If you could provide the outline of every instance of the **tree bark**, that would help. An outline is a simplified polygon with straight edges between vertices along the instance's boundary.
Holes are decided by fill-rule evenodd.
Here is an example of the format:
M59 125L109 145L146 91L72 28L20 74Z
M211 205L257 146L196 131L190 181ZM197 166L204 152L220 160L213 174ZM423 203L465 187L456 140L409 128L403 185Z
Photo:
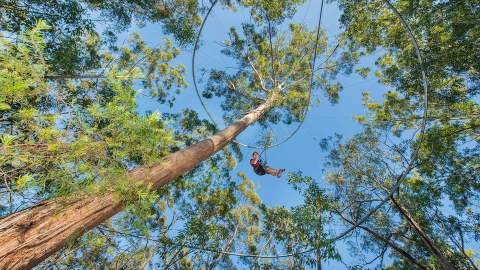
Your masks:
M440 250L436 246L432 239L430 239L428 235L424 232L422 228L415 220L409 211L404 207L392 196L390 198L393 203L402 215L407 221L410 225L417 233L420 237L422 241L437 259L443 269L448 270L454 270L456 269L453 264L450 263Z
M30 269L64 246L68 240L77 238L122 210L123 206L120 200L116 199L113 191L105 194L92 196L85 198L53 199L47 200L34 207L21 211L0 219L0 269ZM205 140L180 151L171 154L162 159L158 165L141 167L130 172L129 176L135 180L151 184L153 189L157 189L167 184L192 169L200 163L222 149L251 124L255 122L267 111L272 107L276 94L275 90L267 101L247 114L236 122Z
M317 270L322 270L322 266L321 259L322 261L321 254L320 244L321 236L322 221L321 214L322 214L320 211L319 216L319 220L318 225L316 230L317 242L318 248L317 246L316 253L316 266Z
M320 249L316 249L316 269L318 270L322 270L321 255Z
M365 226L359 224L358 228L360 228L364 230L370 234L375 238L379 240L400 254L407 260L414 264L418 267L423 270L429 270L431 269L420 262L410 254L395 243L386 238L380 234L369 228ZM352 225L356 224L342 215L338 212L335 213L338 215L345 221Z

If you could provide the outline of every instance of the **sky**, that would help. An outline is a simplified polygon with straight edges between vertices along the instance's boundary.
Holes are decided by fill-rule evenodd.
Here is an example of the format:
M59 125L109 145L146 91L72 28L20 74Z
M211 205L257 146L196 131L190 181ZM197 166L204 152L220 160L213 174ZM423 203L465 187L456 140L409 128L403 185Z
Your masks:
M361 126L354 120L353 116L365 113L362 103L362 91L369 91L373 98L380 99L386 90L384 85L379 84L371 71L369 76L365 79L356 74L342 75L338 77L344 88L340 95L340 100L338 104L332 106L321 92L313 94L320 99L320 105L312 104L302 127L296 135L285 143L277 147L267 150L268 164L273 167L285 168L287 173L291 172L302 171L304 175L313 177L323 188L329 188L323 177L322 169L325 159L325 155L318 146L320 140L336 133L340 134L347 139L361 130ZM201 74L200 69L215 68L219 69L234 65L231 60L227 58L220 53L221 48L217 43L225 40L230 27L234 26L238 27L242 22L249 22L249 17L246 12L241 10L236 13L217 7L212 13L207 22L201 39L202 43L196 57L196 73ZM256 176L247 161L253 149L241 148L245 158L233 171L232 176L240 171L245 172L248 178L253 180L258 193L264 203L270 207L281 206L290 207L301 203L302 198L287 182L286 174L281 178L270 176ZM195 109L203 119L208 117L203 110L193 88L191 66L192 51L187 48L175 62L182 63L187 67L185 77L189 85L178 98L173 109L140 95L138 97L139 111L179 112L187 108ZM335 3L325 3L321 25L329 38L328 43L331 49L336 45L336 38L341 31L338 20L341 13ZM288 22L304 23L313 30L317 23L320 10L320 1L307 0L304 6L300 8L294 18ZM162 33L161 25L149 24L144 27L132 29L141 35L149 45L154 46L166 38ZM241 142L249 144L255 144L261 131L257 125L249 128L237 138ZM296 127L295 123L289 126L283 125L277 125L272 128L275 140L280 141L287 137ZM223 125L220 104L214 100L205 100L207 107L218 124ZM360 261L349 256L350 250L343 242L339 242L336 247L346 262ZM342 263L328 261L324 263L325 269L346 269ZM375 69L374 64L377 54L362 60L359 64ZM129 37L127 32L120 37L120 41ZM338 233L346 228L331 228ZM200 92L203 84L199 84Z

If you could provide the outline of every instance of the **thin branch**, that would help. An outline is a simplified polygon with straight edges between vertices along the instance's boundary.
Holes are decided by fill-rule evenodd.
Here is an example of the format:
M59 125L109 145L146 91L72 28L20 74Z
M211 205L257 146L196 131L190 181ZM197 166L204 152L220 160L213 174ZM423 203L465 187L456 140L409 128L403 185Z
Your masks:
M244 94L241 90L236 87L234 83L230 80L225 80L223 81L229 85L228 89L229 88L230 89L241 96L249 100L255 100L259 101L264 102L267 100L265 99L260 97L249 95L245 93Z
M425 270L429 270L430 268L421 263L410 254L402 248L393 242L378 233L367 227L362 225L360 225L357 227L362 229L373 236L375 238L383 242L394 250L396 251L406 259L412 263L416 265L421 269ZM345 217L342 213L337 211L332 211L336 214L343 220L352 225L355 225L355 222L352 221Z
M269 93L269 92L264 83L264 81L263 77L260 72L256 69L249 56L247 56L248 61L250 65L254 71L257 76L261 86L261 89L267 93Z
M233 233L229 241L224 247L221 251L222 251L222 253L218 253L216 254L217 258L215 258L213 262L209 265L211 266L208 268L213 270L215 267L223 257L225 252L227 252L231 248L235 238L237 236L238 230L238 224L235 224L234 232Z

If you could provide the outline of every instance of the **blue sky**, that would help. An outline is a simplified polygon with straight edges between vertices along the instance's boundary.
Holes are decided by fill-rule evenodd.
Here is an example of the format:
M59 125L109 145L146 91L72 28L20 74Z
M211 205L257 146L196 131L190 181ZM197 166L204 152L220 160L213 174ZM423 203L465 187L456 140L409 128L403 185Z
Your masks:
M360 125L353 119L354 115L364 114L361 98L361 92L368 90L374 98L380 99L385 90L385 86L378 84L373 72L365 79L355 74L337 77L344 87L340 95L340 103L332 106L321 92L313 94L320 99L320 105L313 104L300 131L286 143L268 150L268 162L270 166L286 168L287 172L292 171L301 171L306 175L311 176L324 187L329 188L322 177L322 168L325 154L321 152L318 144L319 140L337 133L347 138L360 131ZM221 48L216 42L224 41L227 37L226 33L231 26L239 26L242 22L249 21L248 13L241 11L236 13L217 7L209 18L202 36L202 45L197 54L197 63L196 70L199 75L202 68L222 68L233 65L231 61L220 53ZM260 177L254 174L246 158L234 171L233 176L239 171L246 172L247 176L254 181L257 191L263 202L270 206L293 206L301 203L301 198L288 184L285 176L280 179L270 176ZM189 85L177 99L176 106L172 109L139 95L139 111L178 112L186 108L191 108L197 110L202 118L207 118L200 105L193 88L190 64L192 54L191 50L183 50L182 55L175 61L186 66L186 78ZM322 22L322 27L326 32L329 39L328 44L332 47L336 45L336 36L341 32L338 21L340 12L335 3L325 4ZM316 26L320 9L320 1L307 0L305 4L290 22L304 23L312 29ZM165 39L159 25L152 24L132 31L138 31L148 44L153 46ZM248 144L255 144L260 133L259 127L253 126L241 134L237 139ZM272 128L276 140L283 140L294 130L296 123L289 126L279 125ZM223 123L219 104L215 101L207 100L206 104L218 123ZM338 248L340 253L347 262L352 262L348 255L350 251L344 243L338 242ZM362 60L361 65L370 67L374 70L375 55ZM335 262L325 262L326 269L344 269L345 265ZM243 148L244 157L249 157L252 150ZM331 228L335 231L340 232L345 228ZM128 38L126 33L120 40ZM203 84L199 84L201 92Z

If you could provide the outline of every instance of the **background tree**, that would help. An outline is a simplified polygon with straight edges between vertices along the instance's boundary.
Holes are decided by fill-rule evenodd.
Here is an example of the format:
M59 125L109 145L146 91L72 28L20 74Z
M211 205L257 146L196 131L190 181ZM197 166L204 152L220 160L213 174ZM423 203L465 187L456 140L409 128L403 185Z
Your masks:
M0 26L2 30L15 35L34 26L39 19L45 21L50 27L44 34L46 45L45 59L48 63L54 75L78 75L102 68L102 54L98 51L106 47L114 50L118 49L118 34L126 30L133 25L144 25L148 23L161 23L165 33L172 34L182 44L186 45L193 41L195 30L199 22L198 14L201 8L196 1L187 0L183 1L160 1L156 0L142 1L67 1L8 0L0 2Z
M271 208L263 207L264 221L264 233L272 238L270 248L273 254L284 253L288 253L299 254L288 258L280 259L272 265L281 268L281 266L291 269L322 269L322 261L341 259L332 242L327 241L334 235L329 230L326 225L333 221L328 212L331 207L331 202L326 193L313 178L304 176L299 172L289 174L289 182L293 187L297 191L303 196L305 202L289 209L285 207L277 207ZM304 250L315 249L315 252L304 253Z
M478 237L478 230L472 229L479 223L471 218L478 215L475 210L478 196L478 166L472 166L472 161L478 160L478 69L477 56L479 51L475 45L479 32L478 25L472 22L478 21L478 4L474 1L464 1L460 4L453 1L442 2L426 1L415 3L407 1L398 1L393 4L412 28L420 46L429 83L429 124L415 169L391 201L391 205L375 215L366 227L375 232L382 232L384 236L393 235L389 240L399 241L406 250L414 250L411 254L423 254L427 252L436 256L435 262L421 262L428 267L432 267L444 257L458 268L477 268L471 252L465 252L469 243ZM346 1L339 1L343 10L342 21L346 28L350 54L368 55L382 47L382 54L376 61L378 69L375 73L379 80L391 88L384 96L385 100L381 102L374 101L365 91L365 107L370 111L367 115L358 117L358 121L365 124L365 130L355 138L337 146L331 155L332 174L330 178L336 185L339 198L344 198L344 206L353 207L346 218L353 222L370 207L371 200L378 200L391 184L391 180L406 161L406 157L418 142L414 132L421 124L422 95L420 70L408 39L395 15L380 1L368 1L354 4ZM457 230L454 237L449 237L445 229L446 219L465 227ZM364 237L380 246L386 244L364 229ZM371 70L360 67L356 70L361 73ZM405 267L406 262L397 262L398 267ZM392 214L399 214L400 222Z

